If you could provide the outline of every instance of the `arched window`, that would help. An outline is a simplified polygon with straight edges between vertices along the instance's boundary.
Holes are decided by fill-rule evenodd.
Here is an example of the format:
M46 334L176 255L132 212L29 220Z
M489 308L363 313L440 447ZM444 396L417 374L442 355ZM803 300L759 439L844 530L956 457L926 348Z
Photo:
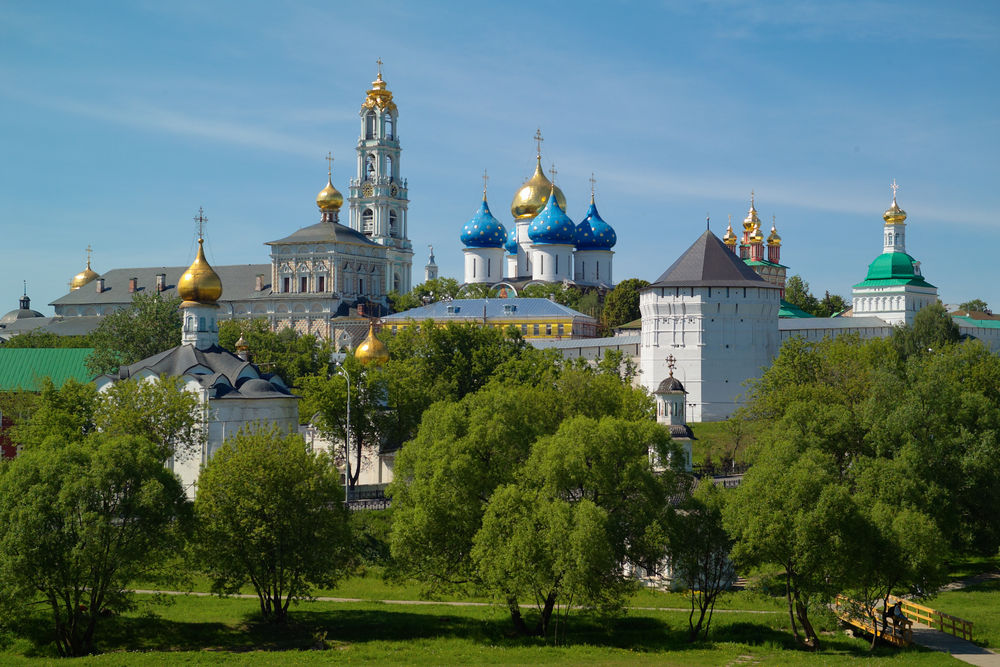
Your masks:
M398 216L395 210L390 210L389 215L390 235L394 237L399 237L398 220Z
M363 232L367 235L372 235L374 231L374 211L370 208L366 208L362 215L363 227Z
M401 289L401 278L399 274L395 272L393 283L395 292L399 292Z
M394 172L393 171L393 161L392 156L388 155L386 157L386 168L385 173L388 177L390 181L392 181Z
M370 181L374 180L376 171L375 162L375 156L372 154L368 154L366 157L366 180Z
M394 138L393 132L394 128L393 123L394 122L391 114L387 114L384 116L385 138L390 139Z
M376 117L374 111L369 111L365 117L365 139L374 139L375 135Z
M358 290L359 294L363 294L364 292L364 279L360 278L358 278Z

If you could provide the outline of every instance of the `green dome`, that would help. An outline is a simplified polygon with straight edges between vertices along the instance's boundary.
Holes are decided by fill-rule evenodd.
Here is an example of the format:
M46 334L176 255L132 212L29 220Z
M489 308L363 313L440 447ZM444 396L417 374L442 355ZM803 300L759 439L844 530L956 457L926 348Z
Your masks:
M907 279L918 277L913 268L915 260L909 255L901 252L890 252L881 254L870 264L866 280Z

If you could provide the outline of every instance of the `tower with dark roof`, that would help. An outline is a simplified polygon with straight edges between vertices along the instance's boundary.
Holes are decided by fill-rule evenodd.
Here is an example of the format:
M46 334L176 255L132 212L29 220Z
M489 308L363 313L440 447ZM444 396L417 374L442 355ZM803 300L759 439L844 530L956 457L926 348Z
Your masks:
M644 289L640 296L641 322L640 365L642 382L651 393L658 391L662 382L671 376L669 364L676 362L676 380L682 382L687 394L686 420L694 422L724 420L736 410L746 379L760 376L763 368L770 365L779 348L778 318L779 288L763 279L732 252L710 231L706 230L654 283Z

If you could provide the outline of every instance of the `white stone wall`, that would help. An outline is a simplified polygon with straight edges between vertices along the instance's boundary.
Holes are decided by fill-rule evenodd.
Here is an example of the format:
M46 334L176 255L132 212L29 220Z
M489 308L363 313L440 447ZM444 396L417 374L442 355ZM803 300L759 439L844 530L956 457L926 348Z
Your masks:
M881 318L891 325L912 323L917 312L923 308L937 302L937 289L932 287L923 287L908 285L896 285L894 286L857 288L853 290L852 299L853 312L855 316L873 316Z
M579 250L574 253L573 261L574 269L574 280L579 283L592 284L604 283L610 285L614 284L612 274L612 267L613 251L607 250Z
M646 289L640 296L642 323L640 354L641 383L651 392L668 376L667 358L672 356L677 364L674 373L688 392L688 420L692 422L719 421L729 417L739 404L746 380L758 377L772 362L779 349L778 317L779 291L771 287L656 287Z
M548 282L559 282L573 277L573 246L568 244L531 244L531 271L532 279Z
M495 283L502 280L505 262L503 248L465 248L463 250L465 261L464 283Z

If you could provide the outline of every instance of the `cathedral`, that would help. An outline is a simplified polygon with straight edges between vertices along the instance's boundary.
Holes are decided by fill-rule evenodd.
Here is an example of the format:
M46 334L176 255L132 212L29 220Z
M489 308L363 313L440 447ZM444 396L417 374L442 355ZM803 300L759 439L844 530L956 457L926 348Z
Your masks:
M408 233L408 201L407 180L401 177L401 151L398 135L398 108L382 75L380 61L378 73L360 108L360 133L356 149L356 176L348 181L348 224L339 220L345 196L333 185L332 158L329 154L328 182L316 198L319 220L267 244L271 263L219 266L215 268L227 288L225 297L219 300L220 318L266 318L275 329L291 327L300 332L338 339L338 324L335 320L385 312L389 291L408 292L412 286L412 247ZM58 318L103 316L129 305L135 293L160 293L170 297L178 295L178 284L187 267L173 266L112 269L100 274L91 267L89 255L86 268L72 279L69 292L51 303ZM199 210L199 228L207 220Z
M596 206L592 179L591 200L583 219L576 225L566 213L567 205L564 194L543 172L541 165L541 131L534 135L538 145L535 172L515 194L510 209L513 219L510 233L489 209L485 184L482 202L473 216L463 227L460 239L464 247L464 284L488 284L504 295L515 296L520 288L529 284L558 282L607 289L614 286L612 270L613 248L617 241L614 229L601 218Z

